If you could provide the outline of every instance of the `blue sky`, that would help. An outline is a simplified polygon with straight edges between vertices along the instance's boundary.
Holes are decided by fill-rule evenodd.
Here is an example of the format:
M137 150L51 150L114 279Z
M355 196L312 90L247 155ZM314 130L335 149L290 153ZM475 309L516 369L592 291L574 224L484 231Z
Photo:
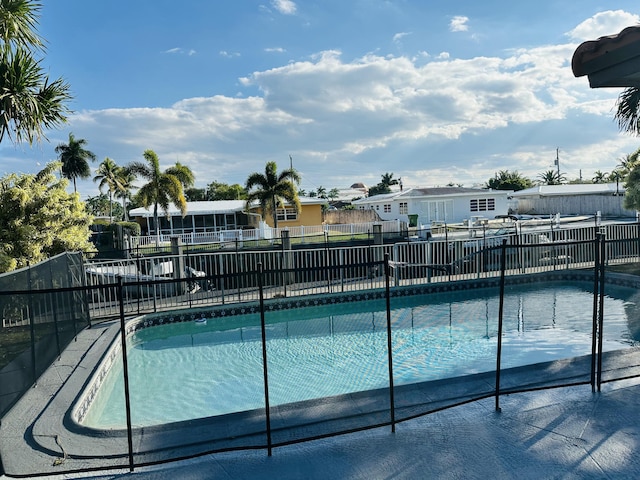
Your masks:
M391 172L408 186L435 186L452 182L470 186L482 184L498 170L516 170L533 179L551 168L559 147L561 171L569 178L591 178L596 170L611 171L621 157L640 148L640 139L619 132L612 118L620 89L589 89L587 78L574 78L570 66L572 54L581 42L620 32L622 28L640 23L640 7L633 1L610 2L551 0L532 2L498 1L340 0L184 1L150 0L96 2L83 0L56 0L43 4L39 30L49 43L42 65L55 77L62 76L70 83L74 97L67 126L47 133L48 141L32 147L4 142L0 150L0 172L36 172L55 157L54 147L67 140L69 132L85 140L98 158L92 170L107 156L120 165L141 159L144 149L155 150L164 169L178 161L193 168L200 188L213 181L243 184L250 172L263 171L266 161L276 161L281 169L289 166L289 154L302 176L301 189L346 188L356 181L376 185L383 173ZM97 184L90 180L78 182L82 199L98 194Z

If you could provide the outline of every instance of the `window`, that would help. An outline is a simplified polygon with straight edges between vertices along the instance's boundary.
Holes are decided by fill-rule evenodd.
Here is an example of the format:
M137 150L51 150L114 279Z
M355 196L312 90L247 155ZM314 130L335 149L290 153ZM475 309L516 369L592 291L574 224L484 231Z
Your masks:
M495 209L495 198L484 198L482 199L470 199L470 212L492 211L496 210Z
M376 205L375 208L377 212L379 209L379 205Z
M384 204L383 208L385 213L390 213L391 211L391 205L389 204Z
M408 214L408 203L406 202L400 202L399 205L399 213L402 214Z
M280 208L276 209L277 219L279 221L294 221L298 219L298 215L294 208L287 207L285 208Z

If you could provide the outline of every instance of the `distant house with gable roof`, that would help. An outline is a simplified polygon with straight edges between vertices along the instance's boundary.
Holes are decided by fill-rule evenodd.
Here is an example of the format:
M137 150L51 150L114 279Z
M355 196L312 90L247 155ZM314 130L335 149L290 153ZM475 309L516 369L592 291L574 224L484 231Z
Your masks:
M499 215L506 215L509 211L509 197L513 192L509 191L459 187L433 187L429 188L412 188L386 194L363 198L352 202L356 209L372 209L376 211L382 220L391 220L398 219L406 222L411 226L429 225L435 222L448 223L460 223L472 217L483 217L491 219Z

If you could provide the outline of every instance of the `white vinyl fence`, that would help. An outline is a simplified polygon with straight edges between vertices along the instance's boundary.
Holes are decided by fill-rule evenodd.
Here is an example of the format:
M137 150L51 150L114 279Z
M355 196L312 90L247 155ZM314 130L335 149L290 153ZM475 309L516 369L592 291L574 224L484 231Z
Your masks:
M484 232L476 237L448 235L425 240L390 244L332 248L328 247L288 250L248 251L223 251L142 257L126 260L95 262L86 265L87 285L102 285L91 292L90 305L93 319L118 315L117 282L122 281L126 314L132 314L195 306L254 301L258 299L257 271L262 267L266 298L367 290L384 287L384 257L389 256L393 286L494 277L500 274L501 244L506 241L506 273L512 275L573 268L593 268L596 234L600 232L606 236L606 260L609 264L640 261L640 224L623 224L606 226L540 230L508 235L492 236Z

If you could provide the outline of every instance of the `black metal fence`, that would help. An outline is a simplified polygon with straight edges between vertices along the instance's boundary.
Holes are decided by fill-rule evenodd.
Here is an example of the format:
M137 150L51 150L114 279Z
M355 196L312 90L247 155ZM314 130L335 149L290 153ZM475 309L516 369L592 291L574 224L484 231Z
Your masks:
M64 449L64 465L34 467L32 472L6 471L21 476L144 466L229 450L264 448L269 455L280 446L384 426L394 430L397 423L479 399L494 398L497 410L503 394L574 385L588 385L596 392L604 382L640 376L640 358L634 346L640 342L640 326L626 325L627 344L608 348L607 295L608 284L626 283L607 267L607 252L627 249L629 269L639 269L636 238L613 246L600 234L595 239L529 245L499 244L472 251L468 261L493 275L472 275L450 282L396 282L397 277L429 278L421 271L410 275L412 269L432 269L422 261L391 262L389 253L347 266L328 254L327 261L306 266L257 262L241 272L219 274L216 280L231 285L248 276L257 294L234 303L184 310L170 310L136 318L126 315L127 293L140 288L170 289L183 300L179 307L189 307L189 295L178 294L194 279L127 280L121 275L114 284L79 287L67 284L51 289L53 280L13 294L35 302L28 312L49 312L29 318L46 318L55 325L84 326L89 321L83 309L80 316L70 313L93 296L115 289L120 313L115 340L104 356L109 361L86 364L83 395L75 394L76 408L69 416L79 422L69 433L55 433ZM564 298L561 290L540 309L528 310L517 290L526 286L555 288L570 283L578 283L589 293L585 326L572 334L570 353L543 362L529 350L545 351L546 343L519 349L518 332L554 329L572 309L571 298ZM165 339L174 335L185 349L173 360L188 379L186 385L173 384L160 374L161 389L153 394L130 380L130 370L144 344L134 337L152 334L159 324L169 329L159 334L151 351L170 348ZM172 413L181 414L180 399L190 399L190 385L202 382L211 390L207 401L214 404L237 388L241 400L252 399L254 406L195 418L176 418L158 423L140 418L149 410L150 395L167 403ZM345 276L345 268L352 268L366 279L377 271L373 289L353 291L324 291L311 295L274 295L270 287L285 275L289 286L312 277L321 283ZM218 372L216 358L208 358L203 371L191 372L202 344L228 345L232 342L241 343L241 351L221 353L243 373L234 385ZM119 413L119 423L106 428L81 424L106 381L116 393L110 401ZM478 367L478 361L462 363L449 371L445 356L457 360L469 354L460 338L470 339L471 349L480 349L490 367ZM312 337L317 344L332 344L330 349L313 351L308 363L299 362L297 338ZM428 380L410 381L403 376L407 371L439 363L442 373ZM527 261L548 257L562 268L527 270ZM38 321L22 325L35 332L25 354L37 358ZM339 384L329 395L309 384L310 376L321 387L333 382ZM364 365L366 374L355 377L349 373L350 361ZM32 383L45 365L32 368L22 376ZM632 301L625 303L629 318L639 318ZM362 383L369 375L384 379L378 386ZM410 348L418 362L407 362L404 350ZM309 307L320 313L320 321L310 321ZM78 330L66 329L62 337L68 342ZM465 291L465 309L459 309L457 299ZM568 265L567 258L580 256L580 265ZM145 364L150 377L162 369ZM438 331L446 341L433 342ZM256 357L246 357L248 350L255 350ZM277 345L291 339L283 349Z

